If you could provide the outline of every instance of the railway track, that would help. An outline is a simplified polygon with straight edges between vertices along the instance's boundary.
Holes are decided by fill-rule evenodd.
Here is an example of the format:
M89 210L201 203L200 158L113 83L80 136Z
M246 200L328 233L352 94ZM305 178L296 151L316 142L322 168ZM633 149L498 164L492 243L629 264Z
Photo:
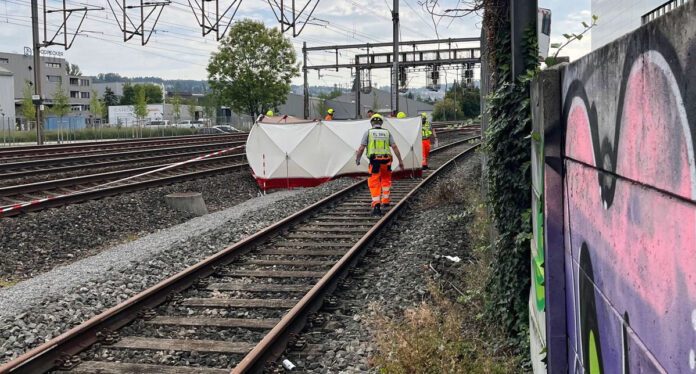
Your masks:
M134 168L38 182L4 187L0 187L0 217L5 217L97 199L152 187L170 184L182 181L200 178L211 175L239 170L243 170L248 164L244 162L243 150L239 149L232 154L202 160L183 166L159 172L117 183L112 182L156 170L167 165L165 164ZM96 163L94 169L122 164L123 160L118 159ZM170 155L162 155L146 158L139 158L138 162L162 160L167 160ZM83 167L79 165L66 165L54 167L52 171L60 170L67 171ZM441 133L451 135L469 134L457 129ZM203 153L197 151L186 153L178 156L196 157ZM4 174L15 176L19 173L31 172L31 169L18 172ZM215 151L221 145L229 145L224 143L214 146ZM109 183L114 183L103 187L99 186Z
M162 162L178 158L193 158L208 153L223 149L245 144L245 140L234 140L192 145L179 145L171 147L136 150L67 157L42 159L0 163L0 179L12 179L45 174L63 173L78 170L99 170L106 167L128 166L135 162L141 163L148 162Z
M472 152L478 145L462 141L438 148L435 152L447 155L456 154L434 171L427 171L425 179L396 180L392 188L393 207L380 217L371 216L368 209L370 200L365 181L357 183L292 215L192 266L0 367L0 373L39 373L53 370L75 373L151 373L175 374L184 373L210 374L235 373L255 373L278 368L272 361L280 356L288 345L301 346L303 341L296 336L307 323L319 325L323 322L315 313L321 308L330 309L337 304L330 294L337 287L349 284L344 280L379 233L390 225L418 191L459 160Z
M134 139L119 141L94 142L73 144L35 146L25 146L13 148L0 148L0 163L13 162L32 159L66 157L72 156L121 151L158 148L180 145L189 145L215 142L241 140L246 139L249 133L237 133L239 134L219 135L201 135L174 137Z

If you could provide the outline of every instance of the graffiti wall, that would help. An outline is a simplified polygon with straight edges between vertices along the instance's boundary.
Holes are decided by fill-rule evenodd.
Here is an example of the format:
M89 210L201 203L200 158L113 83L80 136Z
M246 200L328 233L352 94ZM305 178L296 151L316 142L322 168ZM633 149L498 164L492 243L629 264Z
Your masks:
M560 199L563 207L562 248L546 248L547 252L564 250L563 266L546 267L546 274L564 275L566 351L568 373L696 373L696 166L694 148L696 137L696 2L687 5L567 66L562 72L561 84L562 184L558 195L546 195L546 199ZM554 287L547 280L546 289Z

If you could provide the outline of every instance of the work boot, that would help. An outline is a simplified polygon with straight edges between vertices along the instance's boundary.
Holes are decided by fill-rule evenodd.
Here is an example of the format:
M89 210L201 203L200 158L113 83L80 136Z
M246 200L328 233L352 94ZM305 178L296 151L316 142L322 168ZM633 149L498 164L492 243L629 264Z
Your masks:
M423 165L422 168L424 170L428 170L429 169L428 165Z
M375 205L372 211L372 215L375 216L381 216L382 214L379 203L376 205Z

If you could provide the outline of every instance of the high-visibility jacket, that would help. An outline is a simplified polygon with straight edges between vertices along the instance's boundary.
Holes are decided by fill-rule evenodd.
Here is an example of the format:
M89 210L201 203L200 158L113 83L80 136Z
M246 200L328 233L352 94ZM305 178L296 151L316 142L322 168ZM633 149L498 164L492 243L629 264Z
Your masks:
M430 121L426 120L427 121L423 124L422 125L422 139L427 139L431 137L433 133L432 130Z
M391 155L390 148L390 134L388 130L380 128L373 128L368 130L367 155L368 158L375 156L382 156Z

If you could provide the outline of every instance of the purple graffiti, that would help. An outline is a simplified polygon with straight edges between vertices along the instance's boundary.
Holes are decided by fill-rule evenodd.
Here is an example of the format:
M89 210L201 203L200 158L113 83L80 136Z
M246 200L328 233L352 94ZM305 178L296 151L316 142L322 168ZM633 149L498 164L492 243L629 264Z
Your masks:
M694 149L695 118L690 118L685 86L696 85L696 76L686 76L668 43L659 48L642 51L637 47L627 53L620 89L615 106L592 102L588 97L594 87L586 86L577 69L569 69L566 78L569 82L564 97L565 141L564 180L566 255L569 350L571 371L611 373L647 372L696 373L696 216L696 168ZM616 123L600 122L598 105L605 111L615 110Z

